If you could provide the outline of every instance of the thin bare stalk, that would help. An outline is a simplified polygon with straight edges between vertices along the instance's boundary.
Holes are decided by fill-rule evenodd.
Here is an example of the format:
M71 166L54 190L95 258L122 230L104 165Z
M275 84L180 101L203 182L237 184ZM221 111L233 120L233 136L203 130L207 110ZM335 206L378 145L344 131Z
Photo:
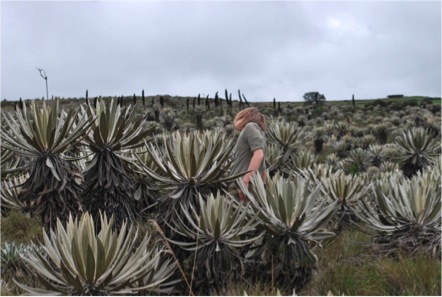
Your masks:
M194 296L193 292L189 283L183 271L179 262L169 244L167 239L164 234L161 228L157 223L156 221L151 219L149 221L160 234L163 239L165 243L166 247L173 257L183 277L184 281L185 281L189 291L189 295Z
M45 79L46 85L46 95L47 95L46 97L48 101L48 80L47 80L48 78L44 70L41 68L36 67L40 74L43 79Z
M195 250L194 260L192 268L191 281L191 285L193 285L194 276L196 260L197 255L198 251L198 245L197 248ZM199 232L198 230L197 237L197 242L198 244L199 236ZM199 221L198 227L200 227L200 223Z
M273 290L275 286L274 281L274 259L272 254L271 256L271 265L272 269L271 278L272 290Z

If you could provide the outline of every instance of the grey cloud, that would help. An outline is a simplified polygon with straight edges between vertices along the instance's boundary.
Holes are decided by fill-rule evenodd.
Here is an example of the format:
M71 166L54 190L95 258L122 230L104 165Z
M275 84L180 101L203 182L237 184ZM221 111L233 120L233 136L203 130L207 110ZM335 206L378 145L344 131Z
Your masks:
M44 83L34 66L43 67L48 75L50 94L66 97L81 97L88 88L91 95L129 95L145 89L146 94L162 94L194 96L200 93L213 94L226 88L235 96L239 87L250 100L301 100L305 92L317 90L325 94L328 99L347 99L354 93L360 98L379 98L393 92L415 95L440 96L441 82L441 2L362 2L358 1L340 2L281 1L253 2L244 1L208 2L135 1L113 2L80 2L2 2L1 97L11 99L41 97L45 95Z

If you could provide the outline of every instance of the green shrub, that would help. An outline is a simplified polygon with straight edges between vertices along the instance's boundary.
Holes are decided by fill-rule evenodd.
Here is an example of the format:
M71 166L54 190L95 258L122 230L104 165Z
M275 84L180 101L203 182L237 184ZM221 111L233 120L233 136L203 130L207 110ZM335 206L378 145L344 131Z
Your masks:
M36 218L30 218L25 214L14 210L9 212L6 216L1 218L1 242L11 242L28 244L32 241L37 241L43 238L42 235L42 225L40 221Z

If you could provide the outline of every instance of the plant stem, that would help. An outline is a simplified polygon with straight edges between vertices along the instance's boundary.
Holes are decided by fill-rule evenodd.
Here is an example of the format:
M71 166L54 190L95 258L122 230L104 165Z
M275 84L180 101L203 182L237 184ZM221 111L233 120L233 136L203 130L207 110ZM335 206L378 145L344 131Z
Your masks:
M46 87L47 99L48 101L48 82L46 77L45 79L46 83Z
M184 279L189 290L189 294L192 296L194 296L193 292L189 283L180 265L178 260L172 250L161 228L157 223L155 220L149 220L149 221L155 228L160 234L163 239L168 250L170 252L174 259Z

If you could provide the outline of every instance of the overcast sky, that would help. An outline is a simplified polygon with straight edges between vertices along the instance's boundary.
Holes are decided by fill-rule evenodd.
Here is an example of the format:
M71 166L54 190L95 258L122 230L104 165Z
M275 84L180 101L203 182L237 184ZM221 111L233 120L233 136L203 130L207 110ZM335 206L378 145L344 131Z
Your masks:
M47 1L1 1L1 98L11 100L40 98L46 95L45 82L35 67L43 67L48 78L49 96L72 97L84 97L87 88L90 97L101 96L140 95L143 88L146 95L196 96L200 93L212 97L217 90L222 97L226 88L236 100L239 89L251 101L302 101L304 92L318 91L326 96L327 100L351 99L353 93L356 99L383 98L390 94L441 96L441 1L178 1Z

